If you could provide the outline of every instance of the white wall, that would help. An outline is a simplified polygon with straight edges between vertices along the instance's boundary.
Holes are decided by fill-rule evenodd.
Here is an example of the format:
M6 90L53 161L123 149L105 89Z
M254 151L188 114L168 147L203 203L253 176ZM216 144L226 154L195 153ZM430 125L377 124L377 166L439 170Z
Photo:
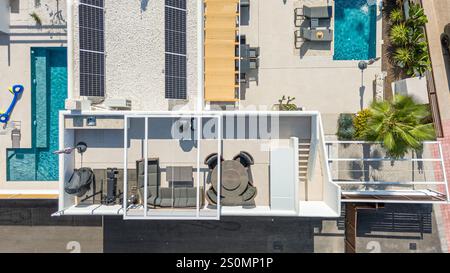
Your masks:
M9 0L0 0L0 32L9 33L10 13L9 4Z

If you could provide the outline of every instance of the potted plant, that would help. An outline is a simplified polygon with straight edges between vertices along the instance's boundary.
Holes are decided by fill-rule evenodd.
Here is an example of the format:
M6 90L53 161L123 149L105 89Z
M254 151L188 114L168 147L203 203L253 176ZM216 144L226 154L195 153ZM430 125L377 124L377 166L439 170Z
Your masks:
M32 12L31 14L30 12L30 15L34 20L38 26L42 26L42 21L38 14L36 12Z
M283 95L281 99L278 100L278 104L275 104L273 108L279 111L294 111L298 110L298 109L297 105L292 102L295 100L295 97L292 97L288 96L287 99L285 95Z

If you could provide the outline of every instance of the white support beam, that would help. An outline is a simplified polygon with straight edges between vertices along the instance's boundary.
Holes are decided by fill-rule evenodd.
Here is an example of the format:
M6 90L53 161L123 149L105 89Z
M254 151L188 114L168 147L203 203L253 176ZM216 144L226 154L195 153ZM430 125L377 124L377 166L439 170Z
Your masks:
M145 124L144 128L145 132L144 133L145 137L144 148L144 196L144 216L148 217L147 216L148 212L148 132L149 118L145 116ZM139 174L137 174L137 177L139 177ZM139 188L139 184L138 182L138 186Z
M124 219L126 218L128 210L127 206L127 202L128 190L127 192L128 184L128 171L127 173L128 165L128 149L127 145L128 141L128 117L124 117L124 179L124 192L123 199Z

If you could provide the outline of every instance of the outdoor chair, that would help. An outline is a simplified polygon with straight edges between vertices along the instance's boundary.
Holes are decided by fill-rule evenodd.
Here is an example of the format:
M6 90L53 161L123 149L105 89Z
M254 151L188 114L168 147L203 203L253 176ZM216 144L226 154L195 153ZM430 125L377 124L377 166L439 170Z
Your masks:
M160 181L160 177L159 158L148 159L147 176L147 196L148 204L155 206L156 204L159 191ZM144 184L145 178L144 174L145 170L144 159L136 161L136 168L137 182L141 203L145 202L144 201L145 195L144 190L145 192Z
M304 39L303 39L301 34L301 30L296 30L294 33L294 46L296 49L300 49L301 47L302 42L303 44Z
M211 187L207 192L207 197L209 202L215 205L216 203L217 205L217 194L213 188Z
M249 61L249 65L250 69L255 70L259 68L259 59L250 59Z
M257 191L256 187L249 185L247 189L242 195L243 201L247 202L252 200L256 197Z
M302 8L295 8L294 11L294 24L296 27L300 27L301 26L301 22L304 20L303 11L302 13Z
M258 47L249 47L248 50L248 57L251 58L258 58L260 54L260 48Z
M241 161L239 162L245 167L249 167L249 166L254 164L254 160L252 156L247 152L243 151L241 151L238 155L234 156L233 160Z
M323 6L311 7L304 5L302 9L302 13L304 17L309 18L318 18L320 19L331 18L332 14L332 7L330 6Z
M246 74L250 71L250 63L249 59L245 58L242 58L240 61L239 66L240 64L240 72Z
M209 170L211 171L217 166L218 160L218 155L217 153L213 153L209 155L205 158L204 164L208 166ZM222 162L224 160L222 156L221 159Z

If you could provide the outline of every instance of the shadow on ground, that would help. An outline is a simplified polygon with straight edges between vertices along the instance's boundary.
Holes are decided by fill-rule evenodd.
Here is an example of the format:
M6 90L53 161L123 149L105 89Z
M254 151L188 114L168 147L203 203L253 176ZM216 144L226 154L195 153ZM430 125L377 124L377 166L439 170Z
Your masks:
M67 216L53 217L50 215L58 211L58 200L0 200L0 226L73 226L102 227L102 219L98 216Z
M221 217L221 221L125 221L120 217L104 217L104 252L186 252L190 253L195 252L211 253L226 252L236 252L240 253L251 252L314 252L314 226L320 226L320 220L292 218L246 217Z

